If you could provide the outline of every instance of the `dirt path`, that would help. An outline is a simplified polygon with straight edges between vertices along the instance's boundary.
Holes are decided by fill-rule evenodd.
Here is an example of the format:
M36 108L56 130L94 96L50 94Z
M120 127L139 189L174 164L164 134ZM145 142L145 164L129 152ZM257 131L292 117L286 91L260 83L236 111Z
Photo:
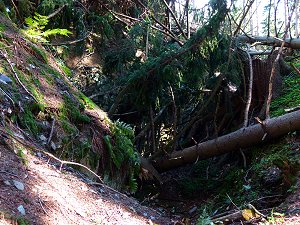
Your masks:
M112 190L102 185L98 186L92 186L87 184L84 179L74 172L65 170L59 171L53 162L47 162L47 158L40 154L36 155L28 154L25 155L26 161L24 165L23 159L19 157L11 150L0 144L0 200L1 224L14 224L17 218L21 215L17 208L22 205L25 210L25 217L32 224L50 225L59 224L119 224L171 224L171 219L165 217L159 213L151 209L141 205L134 199ZM17 189L13 183L13 180L21 182L24 186L24 190Z

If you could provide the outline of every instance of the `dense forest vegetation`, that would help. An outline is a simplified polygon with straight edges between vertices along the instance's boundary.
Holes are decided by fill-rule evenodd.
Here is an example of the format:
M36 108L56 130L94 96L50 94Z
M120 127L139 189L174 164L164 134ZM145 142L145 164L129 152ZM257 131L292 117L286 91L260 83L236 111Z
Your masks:
M45 76L49 86L39 87L43 80L23 77L19 83L25 83L28 99L21 113L9 117L12 122L16 122L41 142L42 120L49 121L48 131L50 136L45 147L64 163L70 162L79 170L79 163L88 167L89 173L114 188L132 195L149 205L163 208L164 213L183 214L197 224L212 224L218 220L249 220L264 217L257 211L280 206L288 192L293 192L299 167L300 96L299 23L299 0L272 0L268 1L252 0L210 0L206 4L191 0L128 0L120 1L22 0L16 1L0 0L1 14L15 25L0 24L2 49L0 55L7 63L1 67L1 73L8 74L11 66L14 74L31 69L18 68L18 61L10 60L16 55L11 45L25 48L24 52L31 52L41 63L34 62L24 56L33 71L38 67L38 74L55 74L55 79ZM236 208L245 208L255 214L247 217L243 214L233 218L222 214ZM15 35L12 44L8 40L9 34L1 32L9 27L19 30L26 40ZM42 95L42 91L54 96L57 92L63 105L59 107ZM23 96L14 98L4 89L4 96L15 105ZM61 86L59 73L67 77L67 89ZM53 60L57 63L57 71L41 64L50 64ZM57 142L52 144L52 133L57 125ZM33 43L29 50L27 39ZM58 89L52 93L52 86ZM192 208L186 211L181 207Z

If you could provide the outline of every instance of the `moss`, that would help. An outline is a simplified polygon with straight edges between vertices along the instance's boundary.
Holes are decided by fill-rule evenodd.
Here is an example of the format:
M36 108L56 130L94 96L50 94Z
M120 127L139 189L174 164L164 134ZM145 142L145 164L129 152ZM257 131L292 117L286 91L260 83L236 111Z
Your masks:
M61 117L60 119L61 125L63 129L68 135L72 135L76 133L77 133L77 131L76 127L71 124L65 117Z
M287 109L300 106L300 90L299 92L300 86L300 77L298 76L289 76L284 78L284 88L281 96L273 100L273 101L270 108L272 118L273 117L274 117L282 115L287 112L284 110Z
M17 154L21 159L23 164L26 166L28 165L28 161L24 152L24 149L20 148L18 148Z
M69 77L72 77L72 72L70 68L66 66L63 62L58 62L59 65L61 70Z
M92 100L87 97L82 93L81 94L80 92L79 97L83 102L84 105L89 109L95 109L97 106Z
M19 119L22 127L23 127L29 130L32 134L36 136L40 131L40 127L39 127L33 114L29 106L26 106L24 109L23 115L22 113L19 117Z
M48 58L46 52L40 48L33 44L32 43L31 47L34 52L39 56L37 57L43 59L43 60L47 65L48 63Z
M84 123L90 123L90 118L86 115L81 113L79 108L84 108L83 104L78 107L69 97L65 95L64 98L64 104L61 110L62 117L67 118L69 118L70 121L76 125L78 125Z
M16 220L18 225L30 225L30 222L25 218L21 217L17 217Z

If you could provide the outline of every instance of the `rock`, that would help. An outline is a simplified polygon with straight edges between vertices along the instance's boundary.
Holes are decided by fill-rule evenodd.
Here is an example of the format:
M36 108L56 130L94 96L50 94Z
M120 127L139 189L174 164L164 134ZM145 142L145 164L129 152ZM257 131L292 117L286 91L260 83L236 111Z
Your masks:
M42 157L42 153L41 152L37 152L36 155L41 158Z
M18 181L14 180L13 179L13 183L15 187L19 190L23 191L24 189L24 184Z
M19 213L24 216L26 213L24 208L23 205L19 205L17 209L18 209Z
M197 206L194 206L193 208L188 211L189 215L192 216L197 210L198 209Z
M152 220L156 220L156 217L152 216L150 216L151 221Z
M39 138L42 142L46 142L47 140L47 139L44 135L40 135Z
M265 185L272 186L278 184L282 181L282 171L276 166L274 165L269 167L263 171L262 172L261 177Z
M9 77L5 75L0 73L0 82L2 82L4 84L11 83L12 81Z
M11 186L12 184L11 185L10 181L6 180L4 182L5 185Z
M57 147L55 143L51 141L50 145L52 150L55 151L56 151Z
M25 139L23 135L19 133L13 132L13 135L19 138L24 140Z

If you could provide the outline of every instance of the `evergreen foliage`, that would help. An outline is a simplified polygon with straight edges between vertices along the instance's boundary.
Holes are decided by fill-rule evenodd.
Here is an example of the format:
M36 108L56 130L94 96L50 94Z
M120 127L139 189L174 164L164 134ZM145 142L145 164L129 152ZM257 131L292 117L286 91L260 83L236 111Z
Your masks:
M139 163L140 165L139 157L133 145L134 133L133 129L129 125L119 121L115 121L117 122L111 124L111 129L112 135L108 135L104 136L104 141L105 143L114 167L116 167L116 172L115 170L111 171L107 171L113 179L111 181L116 187L121 188L120 185L124 184L127 185L127 189L131 192L135 192L137 189L137 183L135 179L139 170ZM113 182L114 180L122 182L120 183Z
M28 27L24 32L28 37L35 41L40 42L48 42L47 38L52 35L60 35L67 36L73 33L65 29L56 28L54 29L50 29L44 30L49 21L47 16L44 16L37 13L36 12L33 18L29 17L25 19L25 23L29 26Z

